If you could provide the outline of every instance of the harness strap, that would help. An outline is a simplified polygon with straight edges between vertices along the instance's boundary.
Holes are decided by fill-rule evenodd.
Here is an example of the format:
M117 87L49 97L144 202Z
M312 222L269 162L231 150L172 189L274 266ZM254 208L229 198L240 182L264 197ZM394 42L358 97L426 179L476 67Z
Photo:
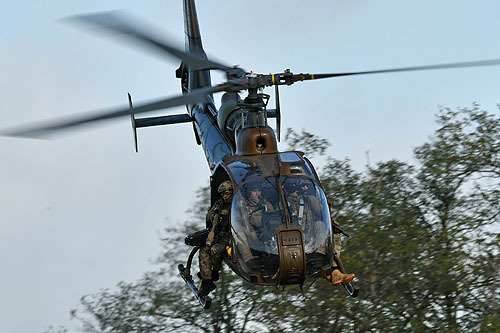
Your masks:
M303 221L304 213L304 202L303 198L300 198L299 204L298 221L300 223L304 222Z

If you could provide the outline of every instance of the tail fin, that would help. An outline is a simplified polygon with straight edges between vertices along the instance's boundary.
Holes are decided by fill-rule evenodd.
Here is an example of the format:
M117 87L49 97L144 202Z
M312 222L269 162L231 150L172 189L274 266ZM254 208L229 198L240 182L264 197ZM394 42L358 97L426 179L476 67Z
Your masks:
M200 31L196 9L194 0L184 0L185 45L186 51L195 53L206 59L207 57L203 49ZM189 72L189 85L188 89L191 90L203 87L211 86L210 74L209 70L201 70L199 71ZM183 69L186 70L190 69Z
M203 49L200 32L196 9L195 5L194 0L184 0L184 7L185 39L186 51L196 53L206 58L206 55Z

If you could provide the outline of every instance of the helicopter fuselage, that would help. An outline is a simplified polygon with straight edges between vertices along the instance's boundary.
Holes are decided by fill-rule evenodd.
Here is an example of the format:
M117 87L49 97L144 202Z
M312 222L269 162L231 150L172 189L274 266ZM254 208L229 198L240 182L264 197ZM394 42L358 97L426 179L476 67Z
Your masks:
M268 126L265 106L253 107L246 98L247 103L240 103L238 94L232 93L228 104L217 111L212 95L207 95L205 102L187 106L188 112L192 118L197 142L202 145L211 173L211 201L213 205L219 198L217 188L221 182L228 180L232 181L234 192L231 214L231 239L225 261L232 270L246 280L255 284L276 285L302 284L309 278L316 278L322 270L332 265L332 236L328 204L317 175L311 163L299 152L278 152L275 132ZM205 58L193 1L185 1L185 14L186 50ZM192 71L182 64L177 72L184 93L211 86L209 69ZM266 202L265 209L257 202L250 208L250 187L261 189L259 201ZM253 98L260 97L254 90Z

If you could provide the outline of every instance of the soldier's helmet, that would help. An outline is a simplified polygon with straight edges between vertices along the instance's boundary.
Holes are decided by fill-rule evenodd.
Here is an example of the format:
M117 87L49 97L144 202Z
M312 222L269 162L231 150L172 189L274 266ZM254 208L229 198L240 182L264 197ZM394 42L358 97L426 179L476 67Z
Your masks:
M261 188L261 184L258 182L253 182L248 185L248 190L256 190L256 189L260 190Z
M232 183L230 181L226 180L227 181L224 181L219 185L218 190L219 193L222 193L226 191L233 191Z

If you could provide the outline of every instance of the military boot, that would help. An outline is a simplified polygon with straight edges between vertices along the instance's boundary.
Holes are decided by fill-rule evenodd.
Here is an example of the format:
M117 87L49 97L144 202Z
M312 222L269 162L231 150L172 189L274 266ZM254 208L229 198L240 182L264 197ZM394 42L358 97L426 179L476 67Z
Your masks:
M333 285L339 285L342 283L348 283L352 281L355 277L355 274L346 274L342 273L337 269L335 269L331 274L329 279Z
M217 281L219 280L219 272L217 271L212 271L212 281L216 282ZM197 272L197 277L201 280L203 280L201 273L202 272Z
M198 295L204 297L206 296L211 292L216 289L216 286L211 279L209 280L207 280L203 279L201 285L199 289Z

